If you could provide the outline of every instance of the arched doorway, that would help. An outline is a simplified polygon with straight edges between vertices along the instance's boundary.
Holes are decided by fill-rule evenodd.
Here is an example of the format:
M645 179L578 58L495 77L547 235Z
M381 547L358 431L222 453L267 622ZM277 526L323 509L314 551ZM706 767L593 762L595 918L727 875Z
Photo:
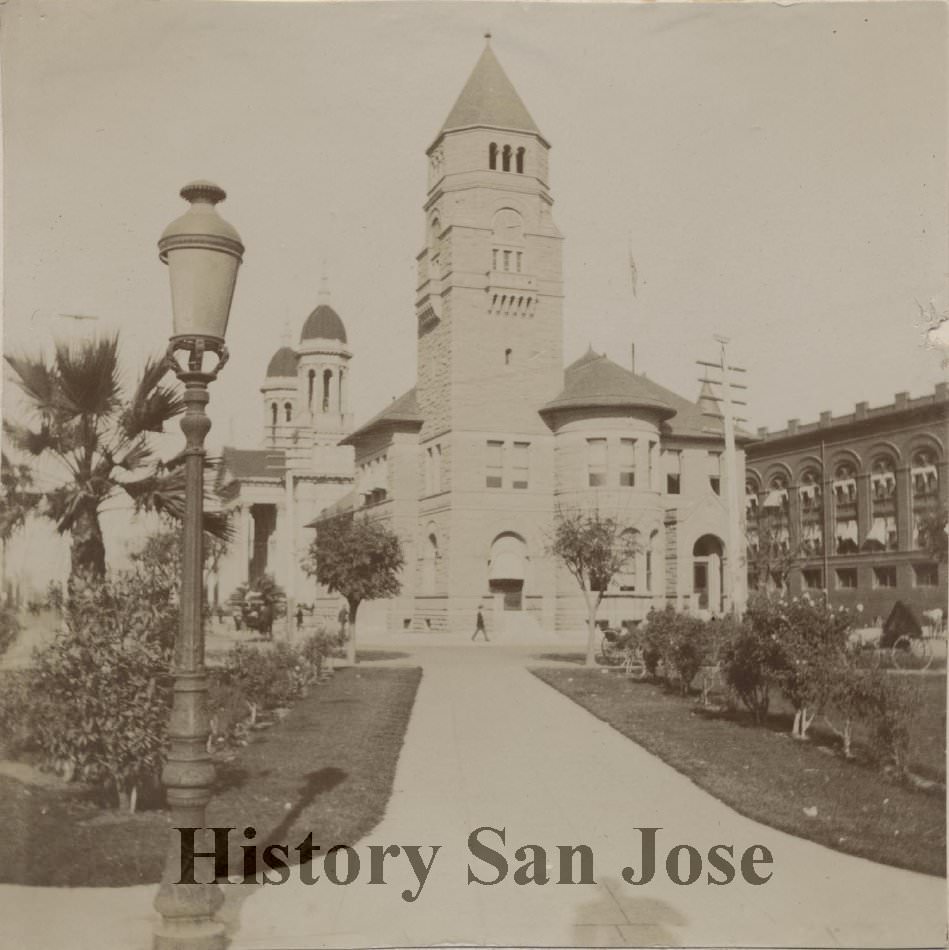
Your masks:
M695 543L693 549L693 584L694 604L700 610L705 610L720 614L723 609L723 566L724 546L720 538L710 533L700 537Z
M492 594L500 595L504 611L520 611L523 607L523 593L526 570L526 544L522 538L513 534L501 534L492 544L489 561L489 588Z

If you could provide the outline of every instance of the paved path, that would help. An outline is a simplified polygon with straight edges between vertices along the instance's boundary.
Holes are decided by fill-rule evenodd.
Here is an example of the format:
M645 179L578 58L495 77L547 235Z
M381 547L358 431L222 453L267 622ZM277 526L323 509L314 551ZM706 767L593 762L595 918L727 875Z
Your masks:
M523 659L510 650L480 644L473 648L429 648L418 653L425 670L385 818L363 844L439 844L443 846L419 900L407 904L399 895L416 880L409 870L384 887L359 881L349 886L291 884L259 890L239 907L235 948L409 945L448 942L510 945L687 945L942 946L945 942L945 881L849 857L781 833L741 817L633 743L529 674ZM620 871L638 858L636 826L662 826L667 847L686 841L704 851L716 843L765 844L774 855L774 878L768 885L679 886L659 877L648 887L628 886ZM541 844L557 870L556 845L588 843L596 858L595 885L516 885L510 878L492 887L466 884L468 833L482 825L506 829L509 861L520 844ZM487 866L474 862L480 877L490 877Z
M421 662L425 670L407 735L386 817L356 848L366 864L368 845L442 845L419 900L403 902L401 890L419 886L403 857L391 860L384 886L366 883L365 875L346 888L323 880L306 887L295 878L279 887L225 886L233 950L426 944L452 942L505 945L592 945L933 946L945 945L945 881L848 857L746 820L527 672L527 651L482 644L421 648L407 662ZM13 926L11 948L149 947L152 888L63 891L0 887L0 916ZM624 865L639 866L637 826L663 826L659 844L691 843L703 852L717 843L766 845L774 855L774 878L768 885L676 886L658 874L651 886L631 887L620 878ZM557 844L588 844L595 854L595 884L516 885L510 877L493 887L466 884L468 834L481 825L506 828L512 876L515 848L523 844L544 845L555 877ZM29 941L21 934L27 920L37 937ZM473 860L480 876L489 877L489 868Z

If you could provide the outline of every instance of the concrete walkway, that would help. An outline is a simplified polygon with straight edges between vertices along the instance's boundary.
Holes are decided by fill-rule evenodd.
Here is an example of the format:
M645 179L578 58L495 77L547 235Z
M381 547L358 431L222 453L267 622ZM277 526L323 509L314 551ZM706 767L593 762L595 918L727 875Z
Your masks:
M385 818L357 847L364 871L351 886L336 886L324 879L309 887L296 878L278 887L225 886L233 950L433 944L635 946L639 945L881 947L946 945L945 881L848 857L745 819L528 673L529 651L489 644L420 647L407 663L422 663L424 672ZM149 947L153 888L63 891L0 887L0 947ZM703 854L716 843L734 844L737 854L753 843L765 845L774 855L773 880L757 888L740 880L726 887L673 885L661 872L666 851L677 843L690 843ZM442 845L418 901L404 902L401 891L419 886L403 855L388 859L385 885L367 883L368 845ZM484 839L506 854L512 873L495 887L465 883L468 861L482 878L492 877L492 869L468 855L467 836L480 825L506 829L507 847L488 834ZM633 888L621 879L626 864L640 869L638 826L660 826L660 867L651 885ZM557 845L589 844L595 856L595 884L557 884ZM515 848L526 843L546 847L552 880L544 886L514 884Z

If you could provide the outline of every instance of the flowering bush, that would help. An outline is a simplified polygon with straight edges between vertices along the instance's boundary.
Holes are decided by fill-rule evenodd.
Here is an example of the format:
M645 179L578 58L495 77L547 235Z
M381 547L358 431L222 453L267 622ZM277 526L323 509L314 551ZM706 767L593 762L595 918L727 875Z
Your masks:
M31 739L42 755L46 764L69 779L78 778L110 792L118 802L134 808L140 789L157 786L163 760L171 699L170 660L177 615L167 589L143 568L102 580L75 578L65 610L63 630L49 646L35 654L34 667L30 672L27 704L24 711Z
M756 627L746 619L736 629L731 639L725 646L722 653L723 670L726 682L753 716L756 724L762 723L767 715L770 703L770 691L783 664L783 656L775 635Z
M855 623L855 616L844 607L835 608L823 602L813 601L806 593L803 597L777 598L760 595L751 598L746 615L747 620L760 637L772 640L777 646L771 657L773 678L796 711L791 734L804 739L815 716L825 705L839 669L847 664L847 641Z

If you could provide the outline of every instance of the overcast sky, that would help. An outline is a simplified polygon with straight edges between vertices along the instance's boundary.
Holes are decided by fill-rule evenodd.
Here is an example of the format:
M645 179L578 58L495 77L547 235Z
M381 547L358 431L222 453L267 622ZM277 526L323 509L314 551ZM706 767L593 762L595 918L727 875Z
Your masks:
M163 346L171 327L167 275L154 246L164 226L185 209L177 190L191 178L212 178L228 191L222 212L239 230L247 247L228 331L232 360L212 391L213 443L256 444L261 432L259 382L288 320L296 337L318 297L322 261L353 349L352 402L360 422L415 380L414 259L422 244L427 148L444 120L492 30L494 50L552 148L550 163L555 218L565 237L565 355L569 362L591 344L625 365L635 340L638 369L686 395L697 395L695 359L715 356L714 332L731 336L733 360L749 368L751 424L781 427L790 416L810 422L824 409L846 413L858 399L883 405L900 389L923 395L944 376L939 353L926 347L916 302L947 307L946 5L903 3L792 5L304 4L8 0L2 7L5 213L5 347L9 352L49 339L57 327L120 327L130 367ZM627 261L631 245L640 283L634 299ZM65 320L59 313L95 315L99 322Z

